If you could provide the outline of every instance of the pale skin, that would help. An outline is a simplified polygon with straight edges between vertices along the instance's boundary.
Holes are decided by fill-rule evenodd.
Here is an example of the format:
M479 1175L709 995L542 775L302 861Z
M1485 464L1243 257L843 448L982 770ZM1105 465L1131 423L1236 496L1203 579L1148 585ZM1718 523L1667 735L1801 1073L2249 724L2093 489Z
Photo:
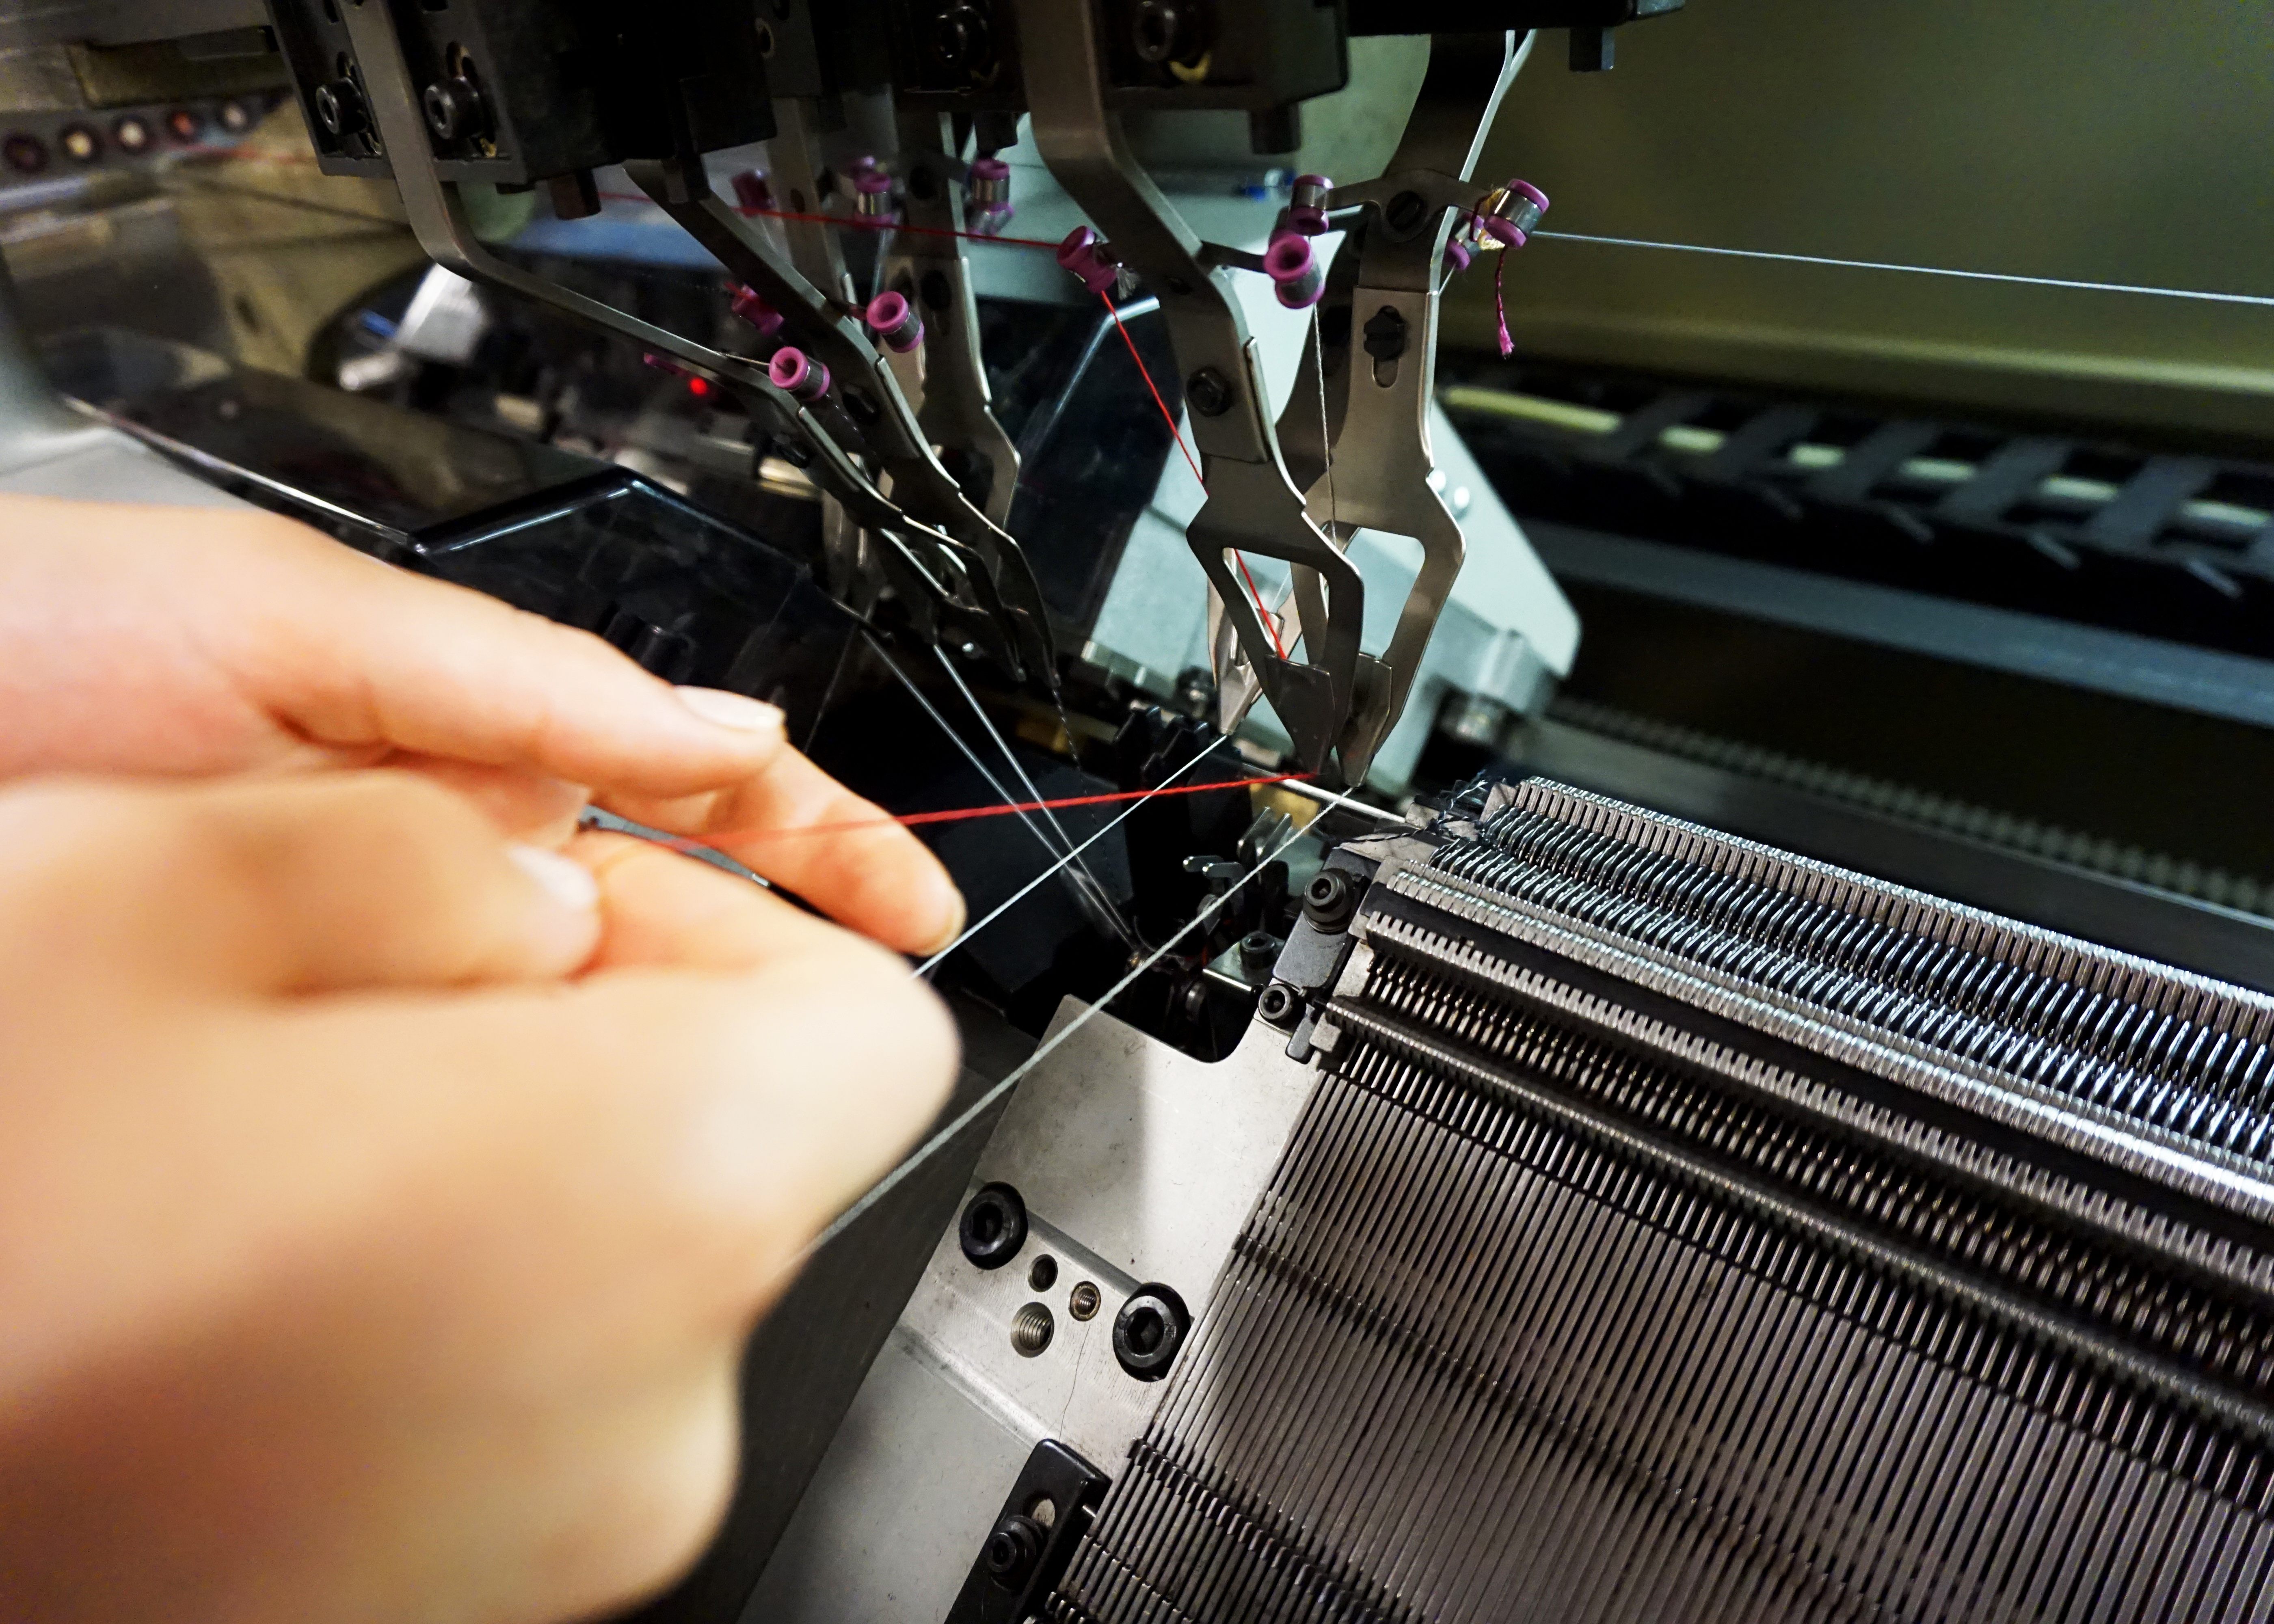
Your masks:
M944 1099L956 1056L951 1023L900 959L953 937L963 905L925 849L891 824L800 838L775 831L879 816L792 750L763 706L670 689L593 639L371 562L281 519L0 498L0 1618L534 1621L599 1613L664 1584L701 1548L732 1485L738 1347L812 1235L904 1150ZM587 797L642 822L718 843L842 922L831 925L732 876L630 838L570 832Z

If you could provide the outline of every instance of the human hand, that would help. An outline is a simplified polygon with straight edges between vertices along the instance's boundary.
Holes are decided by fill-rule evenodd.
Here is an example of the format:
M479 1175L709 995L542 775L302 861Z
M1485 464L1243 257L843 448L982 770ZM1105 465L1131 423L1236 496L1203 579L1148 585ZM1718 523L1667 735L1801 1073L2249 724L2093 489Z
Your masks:
M265 514L91 503L0 496L0 779L54 771L183 776L384 764L425 772L482 803L502 828L547 845L564 838L588 797L636 822L709 842L854 928L905 952L931 952L954 936L965 918L960 895L928 849L786 744L779 710L735 694L669 687L597 639L469 590L382 566L294 522ZM785 829L867 822L822 838L777 839Z
M627 837L580 835L564 856L511 849L465 801L410 775L380 771L171 787L34 782L0 798L0 1618L311 1623L386 1619L508 1624L595 1613L663 1583L697 1552L727 1493L735 1462L735 1367L742 1338L803 1244L907 1146L942 1101L955 1043L941 1007L888 953L728 876Z

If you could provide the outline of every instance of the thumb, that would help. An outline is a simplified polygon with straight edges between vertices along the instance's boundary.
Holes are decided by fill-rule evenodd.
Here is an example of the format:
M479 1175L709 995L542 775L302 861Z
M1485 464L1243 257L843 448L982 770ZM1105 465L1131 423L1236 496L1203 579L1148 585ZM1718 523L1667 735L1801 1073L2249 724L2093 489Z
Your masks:
M118 972L139 969L159 981L271 995L380 987L433 987L561 977L585 963L600 936L597 886L584 869L561 855L508 843L468 801L413 774L379 771L176 786L56 783L0 795L0 841L16 859L6 905L39 928L14 938L40 941L48 954L85 952Z

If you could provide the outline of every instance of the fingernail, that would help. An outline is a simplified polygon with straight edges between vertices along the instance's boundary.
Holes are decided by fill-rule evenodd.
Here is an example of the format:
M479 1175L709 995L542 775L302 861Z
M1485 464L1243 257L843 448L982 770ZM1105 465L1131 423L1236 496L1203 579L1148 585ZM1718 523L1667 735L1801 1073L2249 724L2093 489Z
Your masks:
M941 912L945 915L945 923L929 944L919 950L919 956L929 957L940 951L961 935L968 919L968 905L962 894L951 879L943 873L937 877L937 885L945 894L941 900Z
M596 879L584 867L562 854L524 844L510 842L506 848L508 857L544 891L564 908L573 913L588 913L597 908L600 895Z
M697 715L708 722L741 731L780 733L785 729L785 714L779 707L734 692L699 687L681 687L675 689L680 701Z

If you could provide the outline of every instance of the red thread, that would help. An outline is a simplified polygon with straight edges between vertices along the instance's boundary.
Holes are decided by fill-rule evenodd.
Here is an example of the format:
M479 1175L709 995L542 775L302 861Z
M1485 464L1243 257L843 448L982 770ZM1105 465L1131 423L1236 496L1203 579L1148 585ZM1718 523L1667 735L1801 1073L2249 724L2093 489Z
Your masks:
M1241 552L1234 548L1233 554L1242 576L1246 582L1261 618L1278 658L1284 663L1287 656L1275 617L1265 607L1260 590Z
M1186 443L1174 417L1170 412L1108 292L1101 291L1099 297L1109 312L1159 410L1193 473L1205 490L1205 477ZM1287 657L1275 619L1268 609L1242 553L1233 548L1234 558L1248 586L1260 617L1279 658L1284 662Z
M1111 315L1131 357L1178 445L1196 478L1205 489L1205 478L1199 465L1184 440L1174 416L1170 412L1142 358L1112 302L1110 293L1101 291L1099 297Z
M1505 359L1512 356L1513 345L1506 314L1502 282L1509 251L1508 245L1503 244L1495 259L1495 287L1498 347L1501 357Z
M1156 789L1118 792L849 820L794 827L732 831L704 837L663 837L655 842L684 852L699 848L723 849L727 842L742 843L762 839L839 833L852 831L894 826L908 827L1136 801L1154 796L1168 796L1243 789L1308 779L1315 774L1300 772L1254 777L1231 782L1177 785Z

